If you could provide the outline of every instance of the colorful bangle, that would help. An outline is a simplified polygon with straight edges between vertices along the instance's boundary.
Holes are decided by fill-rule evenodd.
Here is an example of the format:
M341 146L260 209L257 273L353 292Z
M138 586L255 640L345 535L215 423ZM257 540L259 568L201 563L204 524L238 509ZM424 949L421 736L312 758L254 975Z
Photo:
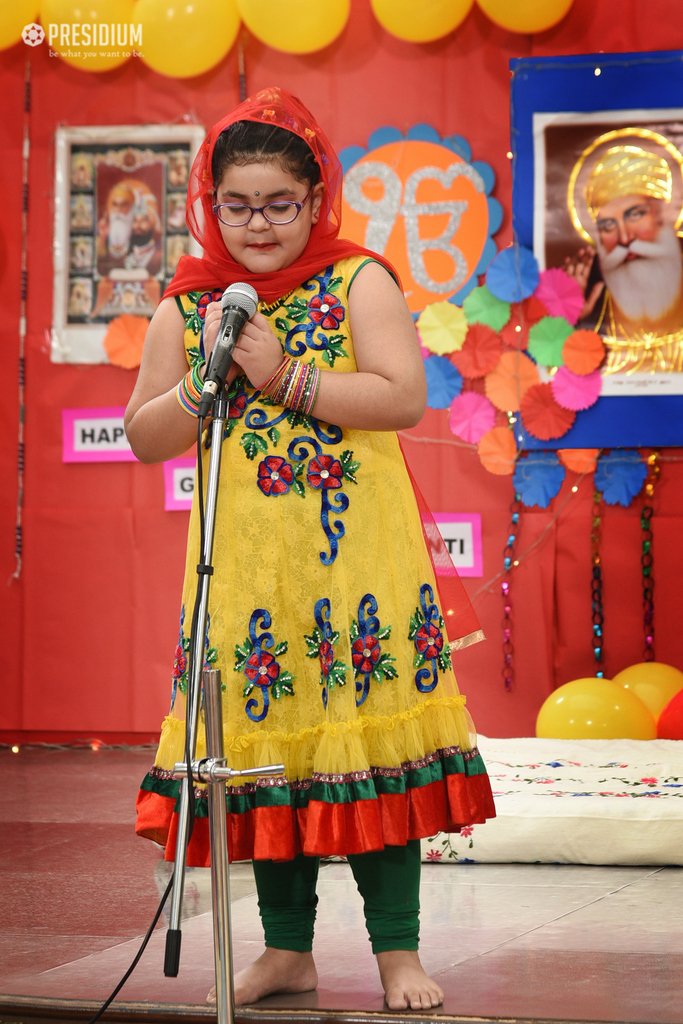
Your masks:
M188 414L196 417L198 415L199 405L204 383L199 369L205 364L202 362L194 365L176 387L176 396L178 401L181 406Z
M273 403L306 415L310 414L316 401L321 379L321 371L316 367L291 358L285 357L272 376L260 389L262 395L270 398Z

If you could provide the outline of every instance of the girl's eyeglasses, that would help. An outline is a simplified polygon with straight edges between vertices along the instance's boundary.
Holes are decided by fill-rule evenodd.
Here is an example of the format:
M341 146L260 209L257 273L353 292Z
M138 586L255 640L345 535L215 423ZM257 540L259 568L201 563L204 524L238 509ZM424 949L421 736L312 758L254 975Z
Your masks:
M224 225L234 227L247 225L255 213L261 213L268 222L275 225L282 225L290 223L296 219L306 203L312 191L310 188L300 203L290 201L269 203L262 207L252 207L242 203L225 203L212 206L213 212Z

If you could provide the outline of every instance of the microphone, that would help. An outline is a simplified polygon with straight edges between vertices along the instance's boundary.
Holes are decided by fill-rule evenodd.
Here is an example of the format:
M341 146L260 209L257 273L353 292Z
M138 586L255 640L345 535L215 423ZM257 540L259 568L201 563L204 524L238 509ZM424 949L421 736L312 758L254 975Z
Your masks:
M216 342L207 369L197 415L202 418L207 416L217 393L225 386L225 381L233 360L233 350L246 323L254 314L257 308L258 296L254 288L250 284L238 282L228 286L221 299L222 317Z

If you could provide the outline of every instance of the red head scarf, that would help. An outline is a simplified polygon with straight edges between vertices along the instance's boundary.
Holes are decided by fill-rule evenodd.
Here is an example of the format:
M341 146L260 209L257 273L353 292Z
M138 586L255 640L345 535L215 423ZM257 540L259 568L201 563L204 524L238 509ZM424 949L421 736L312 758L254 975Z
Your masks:
M243 281L250 283L264 301L271 302L285 295L326 266L350 255L366 255L382 262L395 277L399 276L387 260L349 240L338 239L341 217L342 169L338 158L325 135L308 110L297 98L278 88L268 88L246 100L213 127L197 153L191 171L187 203L187 221L189 230L205 251L202 259L184 255L179 262L177 271L163 297L184 294L192 290L224 289L232 283ZM212 156L218 136L233 123L244 120L271 124L293 132L309 145L319 166L325 189L319 220L313 227L304 252L292 265L279 271L267 274L253 274L232 258L225 247L217 220L212 210L213 202Z

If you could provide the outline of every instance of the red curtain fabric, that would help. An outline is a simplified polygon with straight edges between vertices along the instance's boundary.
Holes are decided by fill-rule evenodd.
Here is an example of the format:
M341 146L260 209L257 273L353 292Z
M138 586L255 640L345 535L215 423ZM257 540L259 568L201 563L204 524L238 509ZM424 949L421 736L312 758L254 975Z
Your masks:
M161 78L135 58L116 70L94 76L50 56L47 43L33 49L20 43L0 55L3 226L0 230L0 368L5 393L1 404L0 585L3 633L3 697L0 707L0 739L23 735L146 736L155 731L167 708L177 627L187 515L163 510L162 468L129 463L69 464L61 463L61 408L126 405L135 373L109 366L54 365L49 357L52 293L54 134L57 125L139 124L197 119L208 128L238 103L236 52L214 70L193 80ZM248 92L279 84L309 105L338 151L351 144L364 146L375 128L391 124L404 131L420 121L469 140L475 159L487 160L497 175L495 194L506 211L498 246L510 244L509 58L543 54L683 48L683 29L678 0L576 0L568 16L555 29L532 38L497 29L475 6L465 23L447 39L419 46L392 38L375 21L368 0L354 0L349 24L336 44L319 53L297 57L273 51L251 39L246 54ZM530 734L541 703L555 685L591 672L589 536L592 494L588 481L554 524L553 515L575 478L571 476L549 509L523 511L518 543L520 552L542 538L516 571L512 586L516 683L512 694L502 692L502 603L498 586L473 598L488 641L455 655L456 671L479 729L493 736ZM484 578L464 581L470 596L500 570L510 517L511 479L488 475L471 449L455 445L444 411L430 411L402 442L416 479L433 511L482 512L484 535ZM638 503L631 510L608 509L602 528L607 671L610 675L641 657L640 526ZM683 465L665 462L655 501L656 657L683 668L682 640L677 621ZM13 554L17 490L17 404L21 213L21 165L25 61L31 60L32 82L26 383L26 463L22 578L4 586L16 567Z

